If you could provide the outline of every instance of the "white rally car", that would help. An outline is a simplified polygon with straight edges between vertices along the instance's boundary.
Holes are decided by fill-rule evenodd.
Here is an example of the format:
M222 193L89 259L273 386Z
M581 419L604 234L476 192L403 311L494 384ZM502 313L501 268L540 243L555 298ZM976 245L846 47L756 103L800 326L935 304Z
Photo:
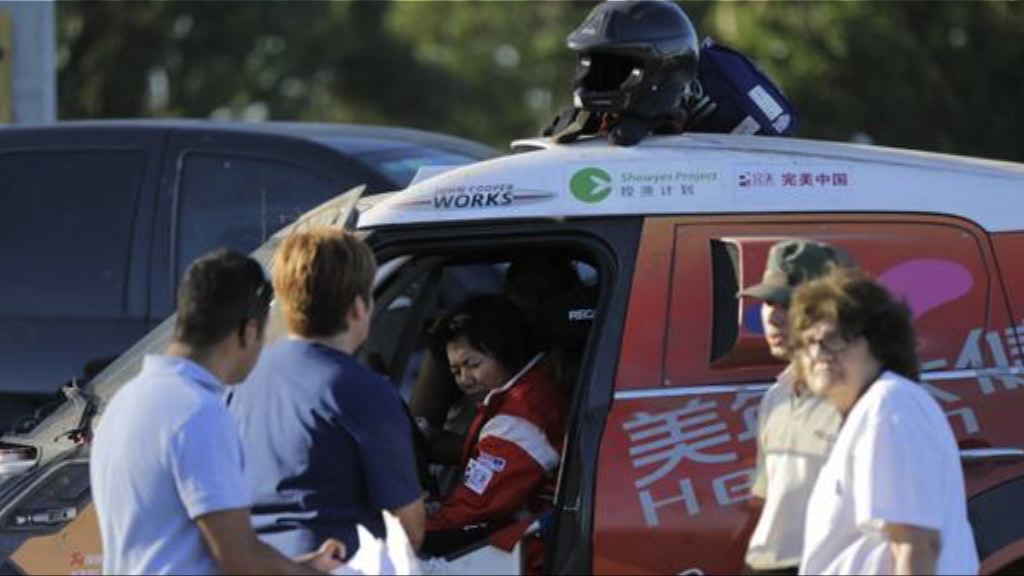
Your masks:
M984 573L1011 572L1024 568L1024 526L1019 517L1024 495L1024 348L1024 165L858 145L750 136L688 134L650 137L633 148L614 147L595 139L560 146L543 139L518 142L519 153L446 171L425 172L405 190L360 201L351 193L316 209L255 252L267 264L279 240L299 226L353 226L370 242L380 263L373 328L360 356L412 397L424 329L431 318L470 294L499 291L509 262L524 255L545 254L571 262L579 281L563 293L544 295L540 304L546 340L565 350L564 380L572 395L555 502L538 527L499 543L492 538L448 559L456 564L485 556L508 571L519 571L518 550L542 548L544 571L612 573L735 573L740 569L754 514L748 506L759 396L780 369L764 347L757 303L737 296L738 287L755 283L761 276L768 246L785 237L810 237L840 245L911 306L919 336L924 384L943 406L961 445L971 518ZM100 543L88 491L88 432L111 395L139 370L143 354L164 349L174 320L167 320L28 433L4 436L0 469L0 543L10 568L33 574L98 571ZM280 335L280 318L271 319L271 340Z

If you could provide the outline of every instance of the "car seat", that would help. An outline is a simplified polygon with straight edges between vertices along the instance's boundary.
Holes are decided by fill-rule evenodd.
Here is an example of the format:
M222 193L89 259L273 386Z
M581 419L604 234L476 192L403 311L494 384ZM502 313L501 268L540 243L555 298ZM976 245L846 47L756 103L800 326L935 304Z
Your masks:
M558 380L570 390L576 383L584 349L592 327L595 315L598 286L577 286L565 292L548 297L541 305L541 328L544 332L545 340Z

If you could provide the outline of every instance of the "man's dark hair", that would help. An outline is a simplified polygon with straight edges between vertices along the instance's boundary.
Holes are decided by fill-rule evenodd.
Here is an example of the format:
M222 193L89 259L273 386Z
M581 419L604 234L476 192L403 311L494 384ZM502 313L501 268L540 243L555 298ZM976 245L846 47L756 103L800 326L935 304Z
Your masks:
M518 372L539 350L530 326L522 310L507 297L500 295L483 295L470 298L439 319L429 331L429 344L432 352L443 364L447 364L446 346L464 337L469 345L497 360L511 374Z
M220 248L197 259L188 268L179 286L177 315L174 336L174 340L200 350L207 349L220 342L234 332L242 330L249 320L256 319L263 329L272 295L272 290L259 263L253 259L237 252Z

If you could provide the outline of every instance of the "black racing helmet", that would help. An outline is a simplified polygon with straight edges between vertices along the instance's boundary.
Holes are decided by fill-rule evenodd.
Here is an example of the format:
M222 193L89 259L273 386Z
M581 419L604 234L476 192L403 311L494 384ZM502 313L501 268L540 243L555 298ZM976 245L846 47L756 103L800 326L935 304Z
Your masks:
M567 37L567 46L579 53L579 66L574 88L575 105L591 112L625 114L647 119L651 119L673 113L678 107L684 93L696 76L699 52L697 33L685 12L673 2L665 0L617 0L604 2L595 7L581 25Z

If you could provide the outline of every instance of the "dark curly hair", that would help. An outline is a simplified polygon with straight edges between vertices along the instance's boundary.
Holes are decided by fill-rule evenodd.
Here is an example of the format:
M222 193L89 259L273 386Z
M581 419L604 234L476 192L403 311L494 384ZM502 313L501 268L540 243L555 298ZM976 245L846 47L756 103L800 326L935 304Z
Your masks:
M539 350L536 339L522 310L507 297L500 295L483 295L470 298L436 321L428 332L428 344L435 358L447 366L446 345L463 337L473 347L497 360L511 374L518 372Z
M826 321L834 323L845 338L851 340L862 334L867 341L870 351L883 368L913 380L918 380L920 368L916 350L916 338L910 311L906 304L894 298L886 288L861 271L848 268L836 268L824 276L804 283L795 290L789 310L789 344L792 351L800 347L799 335L816 323Z

